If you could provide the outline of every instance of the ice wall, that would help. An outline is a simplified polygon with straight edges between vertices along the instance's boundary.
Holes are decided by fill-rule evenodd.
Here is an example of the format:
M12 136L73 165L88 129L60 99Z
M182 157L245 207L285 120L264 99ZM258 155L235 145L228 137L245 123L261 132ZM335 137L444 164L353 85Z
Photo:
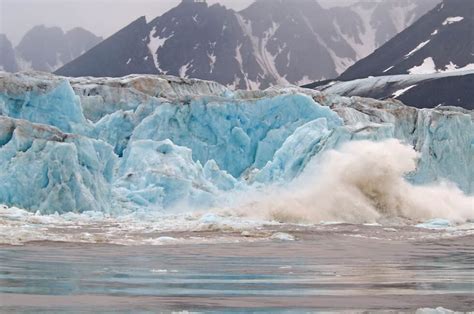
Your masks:
M356 97L347 98L299 88L274 88L264 91L232 91L214 82L153 76L133 76L122 78L65 78L39 73L8 74L0 72L0 202L46 213L95 210L105 212L117 212L135 210L153 210L190 209L217 206L225 194L271 183L288 184L302 173L309 162L318 159L323 152L336 148L349 141L364 140L379 141L394 137L415 148L421 155L417 170L407 176L410 181L419 184L449 179L466 193L473 193L473 112L456 108L414 109L394 100L380 101Z
M65 212L101 211L108 213L112 199L112 188L114 167L117 158L113 153L111 146L103 142L81 136L63 133L55 127L38 124L34 124L26 120L18 120L0 115L0 202L9 205L14 205L44 213Z
M342 120L332 111L328 108L317 105L310 97L300 94L290 94L253 100L227 99L218 98L214 99L205 97L192 100L187 104L168 104L161 106L149 117L144 120L134 131L132 140L145 139L162 140L169 139L178 145L191 148L194 160L198 160L203 164L210 160L215 160L218 166L237 178L245 171L255 168L259 169L272 159L275 152L290 135L300 126L315 119L323 118L327 121L328 127L333 128L342 125Z

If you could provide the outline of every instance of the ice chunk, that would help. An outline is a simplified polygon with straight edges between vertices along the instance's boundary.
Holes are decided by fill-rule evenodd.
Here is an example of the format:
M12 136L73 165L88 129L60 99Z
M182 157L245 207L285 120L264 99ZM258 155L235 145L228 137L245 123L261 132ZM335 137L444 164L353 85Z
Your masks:
M292 235L287 233L279 232L278 233L274 233L271 237L271 239L275 240L286 241L295 241L295 237Z
M54 126L65 132L85 133L90 127L83 115L79 99L74 93L69 83L65 80L57 82L52 82L43 90L31 87L43 84L41 80L36 80L27 81L14 81L15 84L8 85L0 89L0 114L18 119L25 119L35 123L45 124Z
M0 116L0 138L2 142L0 148L0 202L9 205L14 205L34 210L38 210L43 213L66 212L100 211L107 212L111 209L111 186L113 179L113 169L116 159L110 146L102 142L76 135L66 134L53 127L35 124L22 120L17 120Z
M160 141L144 140L137 140L130 143L129 147L125 150L123 159L120 166L119 177L116 186L121 189L128 199L140 206L163 208L180 205L187 208L192 204L195 208L204 205L210 206L213 199L212 195L220 189L224 190L232 188L235 182L214 165L210 165L206 171L199 162L195 163L192 158L190 149L175 145L169 140Z
M425 222L417 225L417 227L421 228L432 229L444 229L452 226L452 224L449 220L443 219L432 219L430 220Z

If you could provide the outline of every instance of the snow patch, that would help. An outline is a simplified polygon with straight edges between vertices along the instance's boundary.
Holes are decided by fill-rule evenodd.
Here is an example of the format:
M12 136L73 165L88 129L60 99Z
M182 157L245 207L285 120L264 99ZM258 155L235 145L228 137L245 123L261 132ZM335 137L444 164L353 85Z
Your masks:
M407 54L406 53L405 58L407 58L414 54L417 51L421 49L425 46L430 42L430 39L429 39L426 41L422 42L415 48Z
M214 68L216 61L216 56L214 52L211 54L207 54L210 60L210 73L213 73Z
M363 58L374 52L377 47L376 40L376 32L374 28L371 23L373 12L373 8L368 8L364 6L355 6L352 10L359 15L363 23L364 33L360 34L360 43L356 42L353 38L349 41L356 52L359 59ZM347 35L341 35L344 37L349 38Z
M421 65L413 67L407 71L410 74L426 74L439 73L460 72L474 70L474 63L468 64L460 68L455 64L452 61L448 64L443 67L444 70L440 69L436 69L435 63L431 57L425 58Z
M189 62L186 64L180 67L179 72L179 76L182 78L187 78L187 76L186 74L188 70L192 67L191 63L194 61L192 60L193 61Z
M277 84L286 85L290 83L286 79L282 77L276 68L275 60L278 54L273 55L267 48L267 44L274 35L280 26L280 25L274 22L272 24L264 33L264 35L261 39L253 35L252 23L250 21L246 21L243 17L238 14L236 16L240 26L243 32L251 41L255 58L258 64L259 64L265 75L269 75L277 81Z
M407 87L403 89L398 90L391 95L395 98L396 98L400 97L402 95L407 91L416 86L416 85L417 84L413 85Z
M422 64L418 66L415 66L409 69L408 72L410 74L428 74L437 72L435 66L435 64L432 58L430 57L426 58L425 58Z
M302 79L298 81L295 85L300 86L309 84L314 82L314 80L309 78L309 76L305 75ZM324 79L323 77L322 79Z
M463 67L460 68L455 64L451 61L448 65L445 66L445 70L439 72L458 72L465 71L474 70L474 63L468 64Z
M441 24L444 26L459 22L463 20L464 18L465 17L458 16L456 17L449 17Z
M314 30L312 25L308 19L304 17L305 24L306 24L309 30L313 33L315 37L318 41L329 53L334 62L336 73L340 74L356 61L352 59L347 57L339 57L334 50L330 48L317 31ZM340 33L340 37L344 38L346 40L350 40L348 37L344 36L340 30L336 22L335 27L338 31Z
M149 35L149 39L148 48L153 58L154 64L156 69L160 72L165 73L160 67L158 56L158 50L162 47L163 47L167 40L173 37L175 35L173 34L169 35L171 36L165 37L159 37L161 36L154 37L154 35L156 35L157 30L155 25L151 31Z
M415 1L409 5L404 6L402 5L398 5L394 4L388 13L397 31L396 33L399 33L414 22L415 14L407 14L407 12L413 12L416 8L416 1ZM398 1L392 1L396 3Z

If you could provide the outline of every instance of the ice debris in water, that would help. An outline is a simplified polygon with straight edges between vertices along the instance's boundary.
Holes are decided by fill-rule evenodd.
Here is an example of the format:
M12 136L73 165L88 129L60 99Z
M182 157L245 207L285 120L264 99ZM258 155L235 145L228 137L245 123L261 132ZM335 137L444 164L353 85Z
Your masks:
M439 307L435 308L425 308L417 309L416 314L460 314L463 312L456 312L442 307Z
M347 98L299 88L274 88L264 91L232 91L214 82L144 75L119 78L66 78L40 73L0 73L0 203L25 208L33 212L48 213L86 212L91 211L116 214L144 211L186 210L233 204L233 191L246 191L270 184L287 184L302 173L311 160L316 160L324 153L350 141L362 140L381 141L394 137L415 148L420 156L416 171L408 174L407 179L417 184L449 180L468 195L473 192L473 131L472 112L458 108L414 109L394 100L380 101L355 97Z
M416 226L420 228L433 229L444 229L452 226L452 222L448 220L444 219L432 219L417 225Z
M270 238L274 240L287 241L295 241L295 237L292 235L287 233L279 232L278 233L274 233Z

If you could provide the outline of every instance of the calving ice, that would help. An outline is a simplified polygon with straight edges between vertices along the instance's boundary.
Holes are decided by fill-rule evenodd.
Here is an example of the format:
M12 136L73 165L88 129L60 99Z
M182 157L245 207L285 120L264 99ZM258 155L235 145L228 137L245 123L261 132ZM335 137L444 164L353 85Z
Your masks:
M94 1L32 0L14 1L2 1L5 33L0 39L0 312L94 312L341 313L365 312L456 313L472 311L474 243L474 109L473 0L150 0ZM34 13L22 24L26 7ZM83 30L91 29L103 39Z
M310 222L333 220L362 223L394 218L416 222L434 218L444 218L459 223L473 218L473 137L474 131L472 111L454 107L438 107L434 109L414 109L394 100L381 101L357 97L348 98L297 87L271 88L264 91L234 91L214 82L147 75L118 78L67 78L40 73L0 74L0 203L43 214L92 212L118 217L138 212L166 214L225 208L238 215L281 221Z

